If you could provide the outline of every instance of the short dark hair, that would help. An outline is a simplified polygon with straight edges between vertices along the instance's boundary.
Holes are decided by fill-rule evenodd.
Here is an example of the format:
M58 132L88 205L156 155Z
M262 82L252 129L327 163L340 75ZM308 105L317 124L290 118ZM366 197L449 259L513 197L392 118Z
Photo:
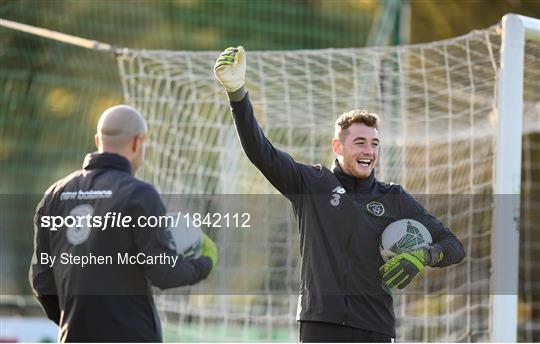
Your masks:
M379 128L379 119L378 115L374 113L370 113L366 110L362 109L363 110L352 110L343 114L339 116L335 123L335 137L339 138L339 140L343 142L344 137L348 128L355 123L362 123L369 127L377 129Z

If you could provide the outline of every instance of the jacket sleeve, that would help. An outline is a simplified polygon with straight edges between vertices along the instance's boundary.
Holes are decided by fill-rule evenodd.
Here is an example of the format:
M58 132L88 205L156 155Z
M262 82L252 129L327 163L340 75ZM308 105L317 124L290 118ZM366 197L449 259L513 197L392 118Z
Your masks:
M192 260L185 260L179 256L175 266L164 264L145 264L145 274L151 282L153 286L163 289L171 288L194 284L207 277L212 267L211 260L207 257L202 257ZM133 231L135 245L137 252L141 252L151 256L165 254L171 257L176 257L177 255L172 244L172 238L167 233L165 228L137 228ZM136 220L137 217L161 216L166 214L166 209L157 191L151 186L147 184L139 187L132 197L132 203L128 212Z
M401 203L402 213L411 218L418 221L426 226L432 236L433 244L437 244L441 247L443 254L443 259L434 266L439 267L443 267L459 263L465 256L465 252L461 242L459 240L441 221L427 211L423 206L406 191L402 189L403 195Z
M37 206L36 213L34 219L34 249L29 274L30 285L35 295L40 303L48 318L57 324L60 322L60 311L59 300L57 294L55 280L52 268L45 264L40 264L41 253L50 255L49 228L41 228L41 219L47 199L47 193Z
M246 94L243 99L237 102L233 101L230 102L234 121L242 147L248 158L262 173L278 191L288 197L292 195L300 193L300 170L298 165L290 155L274 147L266 137L255 119L252 105L249 99L249 94Z

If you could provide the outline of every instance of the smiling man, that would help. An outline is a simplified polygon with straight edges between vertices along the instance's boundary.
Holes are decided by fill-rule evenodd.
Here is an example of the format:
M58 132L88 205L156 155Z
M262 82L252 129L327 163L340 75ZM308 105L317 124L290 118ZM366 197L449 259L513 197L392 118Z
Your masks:
M365 110L354 110L340 116L336 122L335 129L335 135L332 141L332 146L340 166L345 174L361 179L369 178L372 173L377 160L379 151L378 118L376 114L370 114Z
M457 263L464 258L464 250L458 239L399 185L387 184L377 180L374 171L379 154L379 117L364 110L354 110L341 115L336 122L332 147L337 157L331 169L318 165L308 165L297 162L288 154L274 147L264 135L257 123L244 83L246 59L243 47L226 49L219 57L214 68L215 76L227 91L236 127L243 149L250 160L278 190L290 200L299 226L301 263L301 280L297 319L300 323L300 341L305 342L390 342L395 336L395 321L390 287L404 288L425 266L442 267ZM385 263L380 255L379 246L381 233L390 223L403 218L415 219L427 227L433 238L433 246L397 255Z

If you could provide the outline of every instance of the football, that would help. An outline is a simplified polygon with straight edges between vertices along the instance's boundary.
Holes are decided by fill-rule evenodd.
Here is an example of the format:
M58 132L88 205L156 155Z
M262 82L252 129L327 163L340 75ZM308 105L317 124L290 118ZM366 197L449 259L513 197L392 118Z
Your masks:
M199 258L202 254L203 236L202 230L198 227L188 227L184 221L178 221L178 226L171 226L167 228L172 238L177 254L187 260Z
M421 223L412 219L402 219L393 222L385 228L381 236L380 251L382 258L386 261L393 256L400 253L413 250L421 247L430 246L432 243L432 239L431 235L425 226Z

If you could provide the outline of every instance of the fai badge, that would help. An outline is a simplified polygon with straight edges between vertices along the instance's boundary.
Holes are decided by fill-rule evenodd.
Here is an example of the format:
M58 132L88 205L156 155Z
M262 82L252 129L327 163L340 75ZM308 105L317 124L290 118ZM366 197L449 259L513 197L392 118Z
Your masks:
M377 202L370 202L366 207L369 212L376 216L381 216L383 215L385 211L384 207L381 203Z

